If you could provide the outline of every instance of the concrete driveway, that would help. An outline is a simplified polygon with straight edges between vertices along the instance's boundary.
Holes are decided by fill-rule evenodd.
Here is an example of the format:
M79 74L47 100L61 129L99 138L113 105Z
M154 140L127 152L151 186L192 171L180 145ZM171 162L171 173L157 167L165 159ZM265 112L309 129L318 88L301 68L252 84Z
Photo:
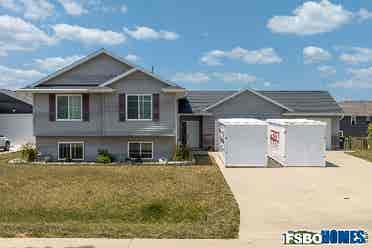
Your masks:
M266 245L277 248L281 243L281 234L289 230L311 230L318 231L331 228L360 229L366 230L372 233L372 201L371 197L372 183L372 164L341 152L327 152L327 160L334 167L320 168L302 168L298 167L286 168L230 168L220 167L239 204L241 213L240 239L248 241L253 246L262 247Z
M51 247L55 248L76 247L87 247L91 248L110 247L207 247L215 248L222 247L281 247L281 234L289 230L312 230L317 231L330 228L362 229L372 233L372 201L371 197L372 183L372 163L347 155L342 152L327 152L327 161L338 166L323 168L228 168L220 167L240 206L241 216L240 236L239 240L160 240L136 239L132 240L86 239L0 239L0 247L8 248L21 247Z

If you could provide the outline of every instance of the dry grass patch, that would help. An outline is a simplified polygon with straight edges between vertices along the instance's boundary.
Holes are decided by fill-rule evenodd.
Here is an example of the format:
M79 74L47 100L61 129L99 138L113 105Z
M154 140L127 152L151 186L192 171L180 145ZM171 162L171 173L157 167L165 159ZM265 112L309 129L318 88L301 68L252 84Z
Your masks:
M219 169L215 166L168 167L168 166L54 166L33 165L11 166L5 162L19 155L17 154L2 154L0 158L0 237L13 237L21 235L35 237L98 237L121 238L236 238L239 230L239 208Z
M351 152L347 152L347 154L360 158L364 159L368 161L372 162L372 150L358 150Z

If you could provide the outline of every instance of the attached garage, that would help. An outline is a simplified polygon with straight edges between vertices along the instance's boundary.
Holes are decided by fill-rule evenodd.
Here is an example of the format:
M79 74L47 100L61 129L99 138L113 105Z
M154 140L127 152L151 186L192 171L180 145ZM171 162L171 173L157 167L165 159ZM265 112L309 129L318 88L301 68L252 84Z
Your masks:
M28 142L35 143L35 138L33 135L33 117L32 113L33 109L32 102L28 97L18 95L14 92L9 90L0 90L0 135L3 135L10 139L12 146L19 146Z

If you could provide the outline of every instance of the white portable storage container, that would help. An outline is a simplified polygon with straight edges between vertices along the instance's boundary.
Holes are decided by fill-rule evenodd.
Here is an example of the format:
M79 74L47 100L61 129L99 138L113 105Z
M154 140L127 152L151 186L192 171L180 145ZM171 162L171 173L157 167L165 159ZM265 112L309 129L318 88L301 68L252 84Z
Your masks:
M267 165L267 129L268 125L266 122L255 119L250 119L236 118L234 119L218 119L216 127L217 135L216 139L218 151L222 154L222 159L226 167L232 167L236 166L241 167L262 167Z
M325 156L326 144L326 123L318 121L303 119L268 119L267 121L269 125L268 136L268 156L285 166L326 166Z

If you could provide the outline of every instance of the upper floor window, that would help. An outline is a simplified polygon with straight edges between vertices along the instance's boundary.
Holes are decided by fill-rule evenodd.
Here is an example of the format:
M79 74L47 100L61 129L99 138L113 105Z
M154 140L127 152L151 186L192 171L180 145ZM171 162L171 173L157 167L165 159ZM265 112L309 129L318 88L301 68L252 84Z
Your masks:
M130 120L152 120L152 95L127 95L127 119Z
M80 95L57 95L56 98L56 103L57 121L71 120L72 121L81 121L82 119L82 96Z
M357 120L356 116L351 116L351 125L356 125L357 124Z

